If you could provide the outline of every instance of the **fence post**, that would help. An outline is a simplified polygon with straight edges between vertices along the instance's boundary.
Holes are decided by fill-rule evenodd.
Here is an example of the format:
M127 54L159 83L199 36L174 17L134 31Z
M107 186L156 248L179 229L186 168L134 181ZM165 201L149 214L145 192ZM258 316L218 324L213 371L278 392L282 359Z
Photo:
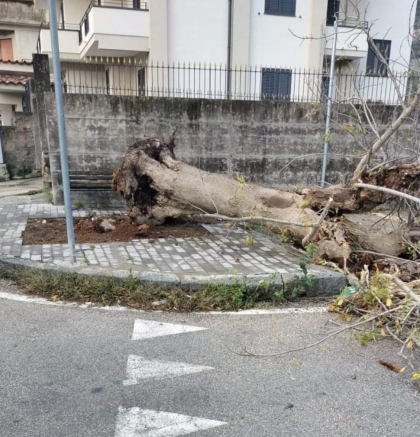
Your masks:
M337 17L335 17L334 28L334 37L331 57L330 72L329 84L328 97L326 126L324 146L323 158L321 180L321 185L322 189L325 186L326 170L328 158L328 152L330 137L330 125L331 121L333 96L334 86L334 79L337 38L338 24Z

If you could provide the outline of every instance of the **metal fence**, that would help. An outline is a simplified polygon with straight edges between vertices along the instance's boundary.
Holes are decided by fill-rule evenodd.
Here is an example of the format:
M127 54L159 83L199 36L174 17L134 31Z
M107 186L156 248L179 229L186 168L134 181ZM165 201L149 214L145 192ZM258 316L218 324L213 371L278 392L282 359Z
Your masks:
M113 59L99 58L89 62L69 61L62 61L64 91L68 93L120 95L125 96L137 96L244 100L266 100L300 102L321 102L327 98L329 79L327 72L287 68L241 66L229 69L222 65L189 63L168 64L158 63L144 63L130 59ZM394 81L388 76L370 75L345 70L336 72L334 100L338 102L351 101L356 104L363 100L375 104L400 104L399 95L405 96L408 91L408 73L394 73Z

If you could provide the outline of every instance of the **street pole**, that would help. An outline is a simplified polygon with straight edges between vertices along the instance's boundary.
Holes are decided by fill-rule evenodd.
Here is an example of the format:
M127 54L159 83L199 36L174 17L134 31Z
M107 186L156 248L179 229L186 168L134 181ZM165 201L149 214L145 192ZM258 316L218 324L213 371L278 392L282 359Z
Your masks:
M330 129L332 110L333 103L334 81L335 66L336 54L337 38L338 30L338 18L336 15L334 23L334 35L330 66L329 83L328 94L327 111L326 126L324 146L323 159L322 166L321 185L322 189L325 185L327 163L328 161L328 152L330 137Z
M62 85L62 78L60 58L58 34L57 19L56 0L48 0L49 8L50 32L51 38L52 56L53 64L56 102L60 153L61 168L65 210L66 223L68 244L70 253L71 263L75 262L75 242L71 201L67 145L64 114L64 107Z

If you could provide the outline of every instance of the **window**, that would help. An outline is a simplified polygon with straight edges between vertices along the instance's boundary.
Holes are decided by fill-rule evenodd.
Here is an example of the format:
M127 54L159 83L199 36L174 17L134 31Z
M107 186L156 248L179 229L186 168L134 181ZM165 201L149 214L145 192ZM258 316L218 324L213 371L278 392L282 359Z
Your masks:
M89 27L89 15L87 15L84 21L84 32L85 36L87 36L89 32L90 28Z
M13 52L12 39L10 38L8 39L0 39L0 60L3 61L13 61Z
M291 16L295 16L296 4L296 0L265 0L265 14Z
M374 44L375 44L377 49L382 55L386 59L386 64L381 61L377 56L373 48L369 47L366 70L367 75L376 76L387 76L387 64L389 63L391 46L391 40L373 40Z
M109 69L106 69L105 73L106 87L106 94L109 95L110 95L110 80Z
M61 20L61 28L64 29L65 29L65 25L64 12L64 1L63 3L62 1L60 10Z
M138 89L140 97L145 95L146 77L146 69L147 68L143 67L138 70Z
M336 14L338 14L340 10L340 1L338 0L328 0L327 15L327 19L326 24L330 26L334 25Z
M141 1L139 0L133 0L133 9L141 9Z
M321 91L321 101L325 101L328 100L329 89L330 81L330 77L325 75L322 76Z
M271 100L290 101L292 71L284 69L262 69L262 85L261 96L262 100Z

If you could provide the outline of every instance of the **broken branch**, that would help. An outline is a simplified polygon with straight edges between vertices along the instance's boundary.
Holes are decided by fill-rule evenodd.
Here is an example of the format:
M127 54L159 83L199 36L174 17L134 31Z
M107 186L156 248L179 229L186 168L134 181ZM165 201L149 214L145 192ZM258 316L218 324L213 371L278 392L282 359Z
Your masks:
M276 357L308 349L312 348L341 333L345 331L370 322L380 317L387 315L396 311L401 308L397 307L386 311L373 316L365 320L360 321L351 325L347 326L332 333L327 336L316 342L302 347L271 354L257 354L244 350L243 353L237 353L242 356L265 357Z
M354 186L358 188L364 188L375 191L380 191L389 194L407 199L420 204L420 198L412 196L408 194L398 191L384 187L372 185L370 184L360 183L356 183Z
M333 198L330 198L321 215L319 220L318 221L308 234L302 241L302 245L304 248L309 241L315 236L319 229L322 223L325 219L333 203Z

